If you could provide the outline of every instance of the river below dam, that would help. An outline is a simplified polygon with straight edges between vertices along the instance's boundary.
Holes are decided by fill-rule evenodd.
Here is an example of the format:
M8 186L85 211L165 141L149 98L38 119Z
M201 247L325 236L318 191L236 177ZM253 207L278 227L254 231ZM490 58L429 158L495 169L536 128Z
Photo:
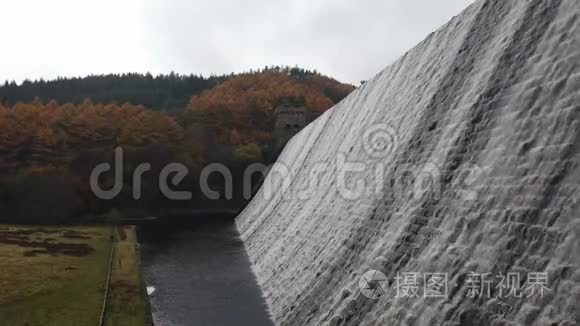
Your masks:
M155 326L203 326L238 325L269 326L273 325L260 289L251 268L250 262L233 220L231 216L196 216L180 217L177 224L174 219L165 222L142 225L138 230L141 251L144 282L149 294L153 321ZM182 222L187 218L187 223Z

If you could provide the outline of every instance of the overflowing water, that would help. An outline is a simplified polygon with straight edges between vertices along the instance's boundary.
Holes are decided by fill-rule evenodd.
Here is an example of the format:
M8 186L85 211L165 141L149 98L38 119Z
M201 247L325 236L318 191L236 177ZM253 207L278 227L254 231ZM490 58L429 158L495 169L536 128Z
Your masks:
M257 195L236 221L276 323L286 325L576 325L580 320L580 211L578 206L580 173L580 0L479 0L291 139Z

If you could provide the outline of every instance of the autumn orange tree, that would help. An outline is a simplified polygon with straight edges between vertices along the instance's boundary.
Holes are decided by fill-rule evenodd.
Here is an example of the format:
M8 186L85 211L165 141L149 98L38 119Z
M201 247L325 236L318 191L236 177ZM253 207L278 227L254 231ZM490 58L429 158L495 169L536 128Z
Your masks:
M123 180L132 181L130 168L142 163L156 163L157 168L192 152L182 148L183 130L173 117L130 104L96 104L87 100L78 105L66 104L60 105L53 101L45 104L37 100L30 103L18 103L10 107L0 106L0 208L12 222L49 222L61 221L49 218L61 218L88 211L95 212L120 203L118 202L100 203L91 193L89 180L90 172L98 163L111 162L114 147L120 146L124 149L127 174ZM152 186L157 182L152 175L147 180ZM131 192L130 181L126 191ZM158 191L151 186L153 195Z
M253 143L262 144L270 140L273 126L273 114L276 107L281 104L286 104L306 108L309 118L313 119L331 107L347 95L355 88L351 85L339 83L335 80L317 73L298 68L280 67L267 67L260 71L241 74L224 82L213 88L191 98L185 120L187 125L211 125L216 126L216 134L220 143L237 146L247 145Z
M44 104L39 101L28 103L19 103L11 107L0 107L0 165L4 170L14 168L27 168L49 166L57 167L68 164L79 151L95 148L113 148L117 146L137 147L155 143L174 145L180 143L183 136L181 127L174 118L158 112L148 110L141 106L109 104L94 104L89 99L78 105L67 104L59 105L54 101Z

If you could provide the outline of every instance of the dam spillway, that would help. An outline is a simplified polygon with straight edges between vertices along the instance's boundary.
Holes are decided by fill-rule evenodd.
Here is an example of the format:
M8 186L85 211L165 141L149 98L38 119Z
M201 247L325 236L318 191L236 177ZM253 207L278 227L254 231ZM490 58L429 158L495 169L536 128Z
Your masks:
M479 0L293 137L257 193L236 222L276 324L283 325L577 325L580 321L580 213L578 201L580 172L580 0ZM377 296L365 293L365 275L385 275L372 281L383 291ZM445 281L445 293L426 293L435 276ZM509 289L504 285L509 274L514 282ZM540 284L542 293L528 293ZM407 286L405 295L401 295L402 281Z

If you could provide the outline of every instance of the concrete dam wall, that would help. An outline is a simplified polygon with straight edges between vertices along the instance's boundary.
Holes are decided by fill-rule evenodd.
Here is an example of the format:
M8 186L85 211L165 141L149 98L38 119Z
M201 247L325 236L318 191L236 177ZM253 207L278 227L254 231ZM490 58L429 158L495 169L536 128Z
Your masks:
M257 194L236 221L276 324L283 325L575 325L580 323L580 213L579 205L580 153L580 1L574 0L479 0L292 138Z

